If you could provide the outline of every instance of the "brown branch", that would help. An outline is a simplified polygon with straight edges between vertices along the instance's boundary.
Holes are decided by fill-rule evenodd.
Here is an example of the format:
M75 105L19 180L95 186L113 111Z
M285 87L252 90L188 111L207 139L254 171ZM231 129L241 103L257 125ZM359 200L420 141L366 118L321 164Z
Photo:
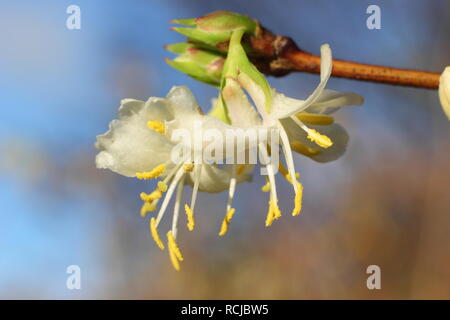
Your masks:
M268 75L279 76L283 76L291 72L299 72L320 73L320 57L311 54L299 49L293 40L287 37L275 35L266 29L261 27L256 36L246 38L246 43L250 50L249 55L253 63L257 66L259 70ZM367 81L378 82L390 84L435 89L439 88L439 82L440 74L436 73L371 65L333 59L333 63L332 76Z

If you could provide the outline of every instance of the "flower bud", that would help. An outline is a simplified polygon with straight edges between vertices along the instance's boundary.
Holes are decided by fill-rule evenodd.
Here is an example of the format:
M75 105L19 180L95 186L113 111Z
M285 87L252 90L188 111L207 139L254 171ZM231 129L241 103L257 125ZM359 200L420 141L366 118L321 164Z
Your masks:
M447 67L446 67L440 78L439 92L439 96L442 107L449 120L450 120L450 66L449 66Z
M210 51L204 50L192 44L186 43L176 43L165 47L168 51L179 54L174 60L166 59L166 62L171 66L181 72L185 73L195 79L214 86L219 86L220 84L223 67L225 59L219 54L214 53Z
M215 47L222 42L226 42L230 39L232 32L238 29L244 29L247 34L255 34L257 29L258 24L257 21L252 19L247 16L236 13L225 11L217 11L208 14L202 17L197 18L173 20L170 22L174 23L184 25L189 27L174 27L173 30L187 36L191 41L200 42L212 47Z

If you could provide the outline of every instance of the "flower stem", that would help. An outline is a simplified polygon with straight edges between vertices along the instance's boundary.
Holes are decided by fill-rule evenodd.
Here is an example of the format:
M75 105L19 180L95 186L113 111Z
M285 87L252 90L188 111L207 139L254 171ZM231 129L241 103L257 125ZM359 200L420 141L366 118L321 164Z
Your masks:
M395 68L383 66L372 65L333 59L333 65L332 76L360 80L385 83L389 84L436 89L439 87L439 80L440 74L430 72ZM286 52L285 57L292 65L293 71L315 73L320 73L320 57L308 53L300 50Z
M291 72L299 72L320 73L320 57L301 50L291 38L274 34L268 30L260 26L256 35L247 39L247 43L251 49L250 57L252 61L258 68L262 72L268 75L279 76L283 76ZM414 70L401 69L383 66L379 66L333 59L333 65L332 76L367 81L386 83L388 84L436 89L439 87L439 82L440 74L430 72Z

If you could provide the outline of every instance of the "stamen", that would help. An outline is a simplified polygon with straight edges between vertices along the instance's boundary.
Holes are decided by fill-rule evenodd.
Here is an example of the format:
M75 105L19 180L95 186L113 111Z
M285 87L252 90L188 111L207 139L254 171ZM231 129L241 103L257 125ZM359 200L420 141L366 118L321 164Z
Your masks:
M156 210L156 205L155 205L152 203L145 201L141 208L140 213L141 216L144 217L145 217L148 212Z
M153 216L150 220L150 231L153 238L159 248L163 250L164 248L164 246L160 238L157 230L156 221L154 217Z
M185 174L183 170L178 170L168 189L165 197L162 204L156 220L156 226L158 226L158 225L161 220L163 216L174 191L175 188L180 180L184 175ZM160 190L155 190L158 191Z
M265 226L267 227L272 225L274 219L272 207L271 205L271 201L269 201L268 204L269 204L268 209L267 218L266 216Z
M140 198L144 201L149 202L151 202L158 199L162 197L162 192L158 187L157 189L152 192L153 193L147 194L143 192L140 194Z
M292 212L292 216L296 216L300 214L302 207L303 185L299 182L297 180L296 183L298 185L297 190L295 194L295 198L294 202L295 204L294 208Z
M151 120L147 122L147 124L148 128L156 132L161 134L165 134L165 127L164 123L158 120Z
M184 182L184 180L185 176L183 175L178 185L174 207L174 210L172 222L172 230L171 230L174 237L176 237L177 233L177 225L179 214L180 205L183 192Z
M172 234L170 230L167 234L169 246L172 247L173 250L176 256L179 261L183 261L184 260L180 250L176 243L175 239Z
M228 227L235 212L235 208L231 208L227 213L223 220L219 234L219 236L222 236L226 234L228 230Z
M320 146L324 148L328 148L328 147L332 146L333 143L330 138L325 135L321 134L317 131L314 129L309 129L307 138Z
M307 138L314 142L318 145L324 148L328 148L328 147L332 146L333 143L331 139L325 135L321 134L317 131L308 127L301 121L296 117L291 115L291 119L299 126L308 134Z
M292 184L292 180L291 176L283 165L280 162L279 166L279 170L280 172L288 182ZM298 179L299 179L300 175L298 172L296 173L295 174L295 178Z
M286 169L282 164L283 163L279 163L279 169L280 173L284 176L288 175L288 171Z
M189 231L192 231L194 229L195 225L194 217L193 212L190 207L186 204L185 205L185 210L187 217L187 227Z
M275 200L271 199L269 202L269 207L268 212L265 223L266 227L271 226L274 220L278 219L281 217L281 213L279 209L277 204L277 200Z
M286 132L279 121L278 122L278 126L280 131L280 135L282 143L283 150L285 157L286 162L288 169L289 174L289 178L287 178L287 174L284 174L285 178L290 182L292 183L294 187L294 191L297 192L297 185L293 183L292 182L296 179L296 175L295 170L293 159L292 152L287 134Z
M162 192L166 192L168 188L167 184L163 181L160 181L157 183L158 189L159 190Z
M169 256L173 266L176 271L179 271L180 269L180 265L178 260L172 248L169 245Z
M261 187L261 190L264 192L269 192L270 190L270 183L268 180L265 185Z
M176 270L178 271L180 270L180 266L179 261L183 261L183 258L179 249L171 232L170 230L167 234L169 251L170 258L173 265Z
M227 201L226 212L227 212L221 226L221 231L220 229L219 235L222 236L227 232L229 223L231 222L231 219L235 211L235 209L231 207L232 205L233 200L236 187L236 175L239 169L236 170L236 165L233 165L231 171L231 175L230 180L228 197Z
M281 213L278 206L277 201L271 201L271 204L274 216L274 219L279 219L281 217Z
M192 172L193 168L194 168L194 164L184 164L184 166L183 167L185 172Z
M185 211L187 215L188 222L187 223L187 228L191 231L194 229L195 225L194 216L195 204L198 192L202 168L203 164L200 164L195 167L195 176L193 190L191 200L191 206L185 205Z
M165 164L161 164L148 172L137 172L136 175L137 178L146 180L156 178L162 175L166 169L166 165Z
M162 182L164 182L166 184L170 181L175 173L178 172L178 171L183 164L181 161L180 163L175 166L164 179Z
M270 162L266 166L269 181L270 185L270 193L271 191L270 197L268 214L266 220L266 226L270 226L274 219L281 217L281 213L277 205L278 200L277 195L273 166ZM262 157L267 161L268 156L267 154L267 150L264 144L260 142L259 147Z

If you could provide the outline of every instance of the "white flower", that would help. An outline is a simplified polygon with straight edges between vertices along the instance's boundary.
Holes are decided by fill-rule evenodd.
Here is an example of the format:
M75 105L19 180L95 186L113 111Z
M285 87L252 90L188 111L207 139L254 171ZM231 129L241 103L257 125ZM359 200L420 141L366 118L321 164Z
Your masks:
M447 66L442 74L440 78L439 92L439 96L442 107L449 120L450 120L450 66Z
M191 231L194 227L194 208L198 190L209 192L218 192L229 189L229 199L227 207L227 216L231 216L235 212L231 207L231 202L236 184L247 180L251 177L247 173L251 166L237 167L233 165L226 166L222 169L208 164L194 162L189 151L189 157L179 163L173 162L171 157L173 149L179 145L179 140L173 140L173 130L185 130L193 136L194 124L199 122L202 129L213 128L222 132L232 127L217 119L203 114L191 92L185 87L174 87L165 98L150 97L147 102L124 98L119 109L119 119L111 121L109 131L102 135L97 136L96 148L100 151L96 158L96 164L98 168L106 168L125 176L143 179L163 178L158 183L156 190L149 194L141 193L141 197L144 202L141 212L142 217L155 209L162 195L166 193L156 218L150 218L150 230L153 237L160 248L165 248L157 232L158 225L163 217L172 196L177 188L171 231L167 233L169 253L174 266L178 271L182 256L175 242L177 231L177 224L184 182L194 185L190 206L184 205L188 221L187 226ZM190 149L192 141L188 141Z
M363 97L352 93L342 93L324 89L332 71L332 61L331 48L326 44L321 47L321 66L320 83L306 100L301 100L290 98L269 88L265 88L264 82L257 83L246 73L239 69L236 77L230 76L226 78L222 95L226 104L228 115L233 125L241 127L256 127L261 126L278 128L288 171L280 167L285 177L292 183L295 193L294 209L292 215L298 215L301 209L302 185L296 180L299 175L295 172L292 149L320 162L324 162L334 160L344 153L348 139L348 135L340 125L334 123L333 119L329 114L344 106L363 104ZM281 216L277 206L277 195L274 174L275 168L269 163L267 167L269 182L262 188L266 191L270 190L269 212L266 221L266 225L270 225L273 220ZM249 94L256 108L253 108L242 88ZM260 151L264 154L268 153L266 146L261 144Z

